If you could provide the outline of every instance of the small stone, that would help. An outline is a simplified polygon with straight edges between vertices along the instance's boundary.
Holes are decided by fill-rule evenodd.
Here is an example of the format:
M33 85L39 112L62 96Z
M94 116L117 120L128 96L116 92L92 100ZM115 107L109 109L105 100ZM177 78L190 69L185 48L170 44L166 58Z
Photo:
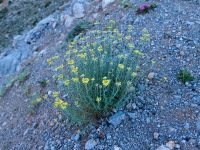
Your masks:
M156 140L158 140L159 136L159 133L155 132L153 134L153 138Z
M148 75L148 79L151 80L154 78L155 74L154 72L150 72Z
M200 121L199 119L196 123L196 126L197 130L200 130Z
M77 135L72 136L71 140L72 139L74 141L78 141L80 138L80 133L75 134Z
M7 122L3 122L2 127L6 126L7 124Z
M125 117L125 113L121 111L118 112L114 114L114 115L109 118L109 123L115 126L115 127L121 123L123 119L124 121Z
M23 134L23 136L28 135L26 134L30 131L29 127L28 130L27 128Z
M128 113L128 115L132 120L133 118L133 120L137 118L137 114L135 113Z
M168 141L170 142L166 143L166 145L170 150L174 149L175 145L175 142L173 141Z
M52 127L55 125L54 121L50 121L49 126Z
M85 11L84 7L82 3L75 3L73 6L73 14L75 18L83 18L85 15Z
M107 140L109 140L113 137L109 134L106 135Z
M185 123L184 128L188 130L190 127L189 123Z
M51 96L52 92L53 91L48 91L47 95L48 93L48 96Z
M91 139L87 141L85 145L85 149L88 150L90 150L94 148L97 144L97 142L95 140Z
M154 78L155 74L154 72L150 72L148 75L148 79L151 80Z
M126 106L126 108L130 110L131 108L132 110L132 104L130 103L129 102Z
M65 24L65 25L67 28L71 26L73 22L74 19L72 19L74 18L68 15L64 16L66 17Z
M137 107L137 106L134 102L132 105L133 110L134 109L138 108Z
M155 150L171 150L169 148L164 145L162 145Z
M102 8L104 8L111 4L112 3L116 1L114 0L103 0L102 3Z
M115 145L114 146L114 150L121 150L121 148Z
M179 144L175 144L175 148L180 149L181 146Z

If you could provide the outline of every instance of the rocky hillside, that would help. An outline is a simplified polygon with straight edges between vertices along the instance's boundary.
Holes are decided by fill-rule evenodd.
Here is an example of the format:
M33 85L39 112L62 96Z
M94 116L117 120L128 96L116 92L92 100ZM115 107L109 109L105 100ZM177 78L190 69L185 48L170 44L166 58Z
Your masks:
M200 150L200 65L200 0L165 0L161 1L157 0L149 0L148 3L142 0L74 0L66 1L62 0L52 1L21 1L10 1L9 6L0 11L1 48L0 61L0 149L5 150L72 150L92 149L99 150ZM116 27L125 35L128 35L131 31L131 36L126 36L126 40L130 40L130 43L134 43L137 49L133 51L142 56L140 66L149 66L143 71L145 72L138 84L133 88L137 90L129 99L126 104L117 109L113 109L107 116L85 125L81 125L74 123L58 109L53 106L55 91L59 91L60 96L64 100L68 100L68 96L67 91L63 91L58 82L54 81L57 74L55 67L64 62L64 59L58 59L55 66L51 65L52 58L61 58L67 54L70 50L70 39L79 40L81 35L88 36L93 31L97 31L107 32L109 28L105 26L111 21L116 23ZM144 37L140 38L143 32L146 33ZM127 26L133 27L130 32ZM144 45L144 40L149 41ZM82 22L91 24L89 26Z

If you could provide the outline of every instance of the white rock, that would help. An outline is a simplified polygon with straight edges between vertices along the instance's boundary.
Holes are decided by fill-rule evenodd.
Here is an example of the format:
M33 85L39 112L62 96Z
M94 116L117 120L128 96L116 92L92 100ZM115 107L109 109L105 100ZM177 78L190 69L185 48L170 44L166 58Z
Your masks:
M168 141L170 142L166 143L166 145L169 149L173 150L171 149L174 149L175 145L175 142L173 141Z
M171 150L169 148L164 145L162 145L155 150Z
M114 146L114 150L121 150L121 148L115 145Z
M94 148L97 144L97 142L95 140L91 139L87 141L85 145L85 149L88 150L90 150Z
M72 11L73 9L73 14L75 18L83 18L85 15L85 9L82 3L75 3L73 6Z
M116 1L114 0L103 0L102 3L102 8L104 8L108 6L110 4Z
M153 133L153 137L156 141L158 139L159 135L159 133L155 132Z
M154 78L155 74L154 72L150 72L148 75L148 79L150 79L150 80Z
M66 17L65 24L66 27L70 27L72 25L74 18L68 15L64 16Z

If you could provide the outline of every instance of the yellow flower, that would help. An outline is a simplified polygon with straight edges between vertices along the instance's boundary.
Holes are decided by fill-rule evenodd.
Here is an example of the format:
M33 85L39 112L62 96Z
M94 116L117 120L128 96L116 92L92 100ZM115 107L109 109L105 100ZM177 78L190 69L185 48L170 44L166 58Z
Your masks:
M51 59L47 59L47 62L50 66L53 62L53 60Z
M76 55L80 58L85 59L87 55L86 53L84 53Z
M96 100L97 104L98 103L103 99L101 97L97 97Z
M126 38L125 36L126 40L130 40L131 38L131 36L126 36Z
M98 49L99 52L102 52L103 51L103 47L101 46L99 46Z
M79 104L78 100L77 102L76 100L74 103L75 106L78 106Z
M68 63L70 65L72 65L76 62L73 60L69 60Z
M124 69L124 65L122 64L118 64L118 68L122 69L123 70Z
M92 59L93 61L97 61L97 57L93 57Z
M133 26L132 25L128 25L128 32L132 32L133 28Z
M73 67L72 70L73 73L77 73L78 71L78 67Z
M121 86L121 82L116 82L116 86L118 87Z
M41 102L42 100L42 98L38 97L40 98L36 98L36 102Z
M74 47L71 45L69 45L68 48L71 49Z
M67 102L63 102L60 106L62 110L63 108L63 110L67 108L68 104Z
M57 107L59 107L64 110L65 109L67 108L68 104L68 103L63 101L62 99L58 98L57 97L55 103L54 101L54 106Z
M54 105L56 107L60 106L63 102L60 98L56 98L56 102L55 100Z
M68 86L70 84L70 80L65 80L64 83L65 86Z
M137 74L138 73L134 72L130 75L135 78L137 75Z
M55 68L56 71L60 70L64 68L64 65L63 64Z
M48 97L48 95L46 94L42 97L45 99L49 98Z
M92 78L91 81L95 81L95 78Z
M132 44L130 43L128 44L129 48L131 48L132 49L136 47Z
M89 78L82 78L82 81L84 84L88 84L89 80Z
M52 97L58 97L59 95L59 93L55 91L54 91L52 95L54 96Z
M144 54L140 51L138 50L134 50L133 53L143 56Z
M72 81L77 82L79 81L79 78L72 78Z
M59 74L61 75L57 76L58 81L59 80L64 78L64 75L63 74Z
M104 87L105 85L105 87L108 86L110 84L110 80L108 79L103 79L102 83Z

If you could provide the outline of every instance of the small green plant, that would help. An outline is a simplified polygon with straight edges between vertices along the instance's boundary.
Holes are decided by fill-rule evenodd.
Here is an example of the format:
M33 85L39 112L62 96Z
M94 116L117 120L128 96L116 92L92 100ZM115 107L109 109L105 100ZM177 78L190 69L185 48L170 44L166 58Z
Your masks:
M128 8L132 6L132 2L131 4L130 0L120 0L119 3L120 1L120 6L121 4L124 8Z
M86 31L88 29L92 27L92 24L91 23L87 21L83 21L83 22L78 23L70 32L67 37L67 41L72 41L75 37L81 33Z
M128 100L130 93L134 92L135 87L140 76L141 70L138 64L139 58L144 55L141 51L136 48L132 42L133 37L132 35L133 26L129 25L127 30L128 32L126 35L119 31L116 27L114 20L110 20L108 26L104 27L100 30L88 31L86 35L80 34L79 38L70 42L67 47L67 50L64 59L58 56L54 56L46 61L51 65L60 58L66 61L55 68L56 73L54 77L57 81L61 82L65 92L68 96L68 101L62 99L60 95L61 91L52 93L55 100L54 106L58 107L72 118L72 120L81 123L90 121L107 115L114 108L122 107L124 103Z
M38 81L38 82L42 88L45 88L47 85L49 81L45 79L44 79L40 81Z
M22 71L16 78L16 81L20 82L18 83L20 84L26 81L28 78L30 74L30 69L28 68L26 68L23 70Z
M177 75L177 79L184 83L185 84L187 82L195 80L194 79L194 78L191 74L190 72L185 69L184 70L180 70L180 71Z

